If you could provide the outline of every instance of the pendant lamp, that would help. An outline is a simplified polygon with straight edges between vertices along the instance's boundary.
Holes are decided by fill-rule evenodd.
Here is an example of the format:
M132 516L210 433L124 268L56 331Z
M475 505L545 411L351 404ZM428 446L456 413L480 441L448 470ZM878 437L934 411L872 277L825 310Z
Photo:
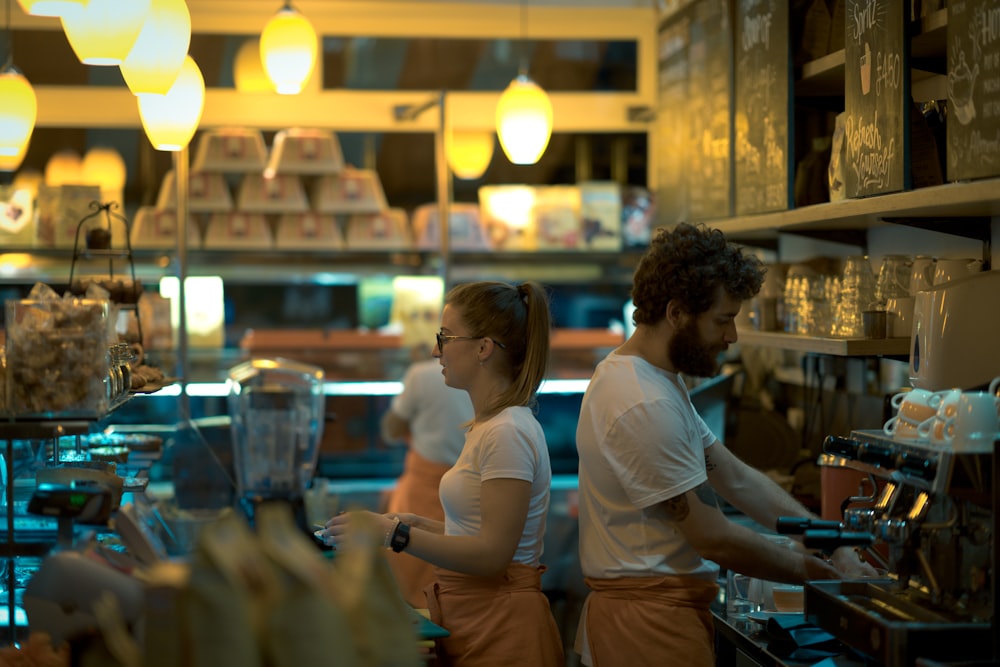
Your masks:
M509 160L514 164L527 165L536 163L544 152L551 135L553 119L552 105L545 91L535 84L523 71L509 85L500 97L496 110L497 133L502 147Z
M68 10L59 18L71 46L81 62L89 65L116 66L122 63L135 43L150 11L151 0L89 0L85 7Z
M191 19L185 0L151 0L151 7L134 45L125 58L120 67L124 79L130 90L136 95L146 93L165 94L173 84L183 64L189 49L191 37Z
M315 64L318 46L316 32L309 21L286 1L285 5L272 18L265 27L260 38L260 57L264 70L279 94L290 95L299 94L310 77Z
M147 136L155 149L163 151L179 151L187 146L194 134L200 121L204 107L205 91L204 79L198 66L191 57L187 56L176 81L165 95L145 94L137 96L140 118Z
M445 133L445 154L450 168L456 177L467 180L473 180L482 177L491 162L494 150L495 140L492 132L481 132L453 128Z
M12 185L13 189L27 190L30 194L33 201L36 198L39 187L43 182L43 174L38 169L32 168L25 168L18 171L13 178Z
M18 3L26 14L37 16L58 17L68 10L76 8L81 8L87 4L87 0L18 0Z
M31 85L27 80L9 61L0 71L0 157L3 161L2 170L12 171L18 168L26 153L33 131L37 117L37 98Z
M127 170L124 160L118 151L109 147L96 146L87 151L82 160L82 174L83 182L100 186L101 192L101 202L116 202L123 204L123 191L127 178Z
M64 185L77 185L83 183L82 161L78 153L71 149L63 149L53 154L46 163L44 183L55 188Z
M275 88L264 70L261 60L260 39L249 39L244 41L238 50L234 59L233 73L235 88L240 92L275 92Z

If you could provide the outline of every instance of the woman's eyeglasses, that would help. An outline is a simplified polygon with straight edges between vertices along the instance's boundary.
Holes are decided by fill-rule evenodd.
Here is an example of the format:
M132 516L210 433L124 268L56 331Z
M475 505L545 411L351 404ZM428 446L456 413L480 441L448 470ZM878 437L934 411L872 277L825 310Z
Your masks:
M481 338L487 338L489 337L471 336L461 336L444 334L440 331L435 334L438 349L443 350L444 345L448 342L455 340L477 340ZM494 339L490 338L496 345L502 349L506 349L506 345Z

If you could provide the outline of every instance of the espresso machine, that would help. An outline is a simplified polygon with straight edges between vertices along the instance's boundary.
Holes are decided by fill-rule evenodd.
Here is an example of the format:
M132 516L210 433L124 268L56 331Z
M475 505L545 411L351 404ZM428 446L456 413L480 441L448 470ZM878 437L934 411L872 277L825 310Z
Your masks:
M305 520L304 493L311 483L315 472L324 422L324 373L321 368L286 359L252 359L230 369L228 376L228 400L237 487L238 501L252 525L258 507L264 502L284 502L290 506L300 527L308 533L313 533Z
M873 495L852 497L843 512L842 530L845 537L868 536L873 544L867 553L886 572L883 579L807 582L805 589L806 618L883 666L914 665L918 659L950 662L994 660L994 619L996 556L994 541L996 532L993 490L994 462L992 453L955 453L920 442L902 442L886 437L882 431L857 430L848 437L827 436L819 465L848 468L869 475ZM837 545L824 530L822 544L812 544L808 528L802 540L807 547L826 548Z

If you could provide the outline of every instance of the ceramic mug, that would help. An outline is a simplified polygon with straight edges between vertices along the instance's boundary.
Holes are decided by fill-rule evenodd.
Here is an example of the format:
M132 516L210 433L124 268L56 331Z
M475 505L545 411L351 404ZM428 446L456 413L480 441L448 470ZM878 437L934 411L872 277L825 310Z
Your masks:
M936 261L933 275L933 284L937 286L965 276L982 271L982 261L969 258L963 258L961 259L939 259Z
M891 406L897 410L897 416L901 417L915 426L936 414L939 404L935 398L935 392L919 388L915 388L905 392L901 392L894 395L891 400Z
M883 432L888 436L896 440L909 440L920 441L926 439L920 435L919 428L923 422L915 422L905 418L897 414L897 415L887 420L883 426Z
M957 404L962 394L961 389L953 389L937 392L933 395L929 401L930 406L937 406L937 411L934 417L929 418L920 424L917 429L919 438L928 440L932 445L940 447L949 447L953 438L955 420L957 413Z
M985 451L988 443L990 450L1000 428L1000 419L998 419L998 400L996 395L988 392L963 392L956 405L956 413L952 438L952 449L957 452Z
M910 294L915 296L917 292L930 289L934 285L933 281L935 260L929 256L919 255L912 261L910 283L909 288Z

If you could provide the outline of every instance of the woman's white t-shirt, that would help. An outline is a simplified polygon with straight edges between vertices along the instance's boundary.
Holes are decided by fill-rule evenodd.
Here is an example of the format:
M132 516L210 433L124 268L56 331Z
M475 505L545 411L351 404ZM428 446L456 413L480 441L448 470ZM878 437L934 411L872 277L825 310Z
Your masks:
M529 408L520 406L507 408L487 421L476 425L466 433L465 445L456 463L441 479L440 495L445 514L445 535L477 536L481 528L481 487L483 482L492 479L515 479L531 482L531 494L526 521L512 562L535 566L540 564L550 494L551 472L548 450L543 430Z

